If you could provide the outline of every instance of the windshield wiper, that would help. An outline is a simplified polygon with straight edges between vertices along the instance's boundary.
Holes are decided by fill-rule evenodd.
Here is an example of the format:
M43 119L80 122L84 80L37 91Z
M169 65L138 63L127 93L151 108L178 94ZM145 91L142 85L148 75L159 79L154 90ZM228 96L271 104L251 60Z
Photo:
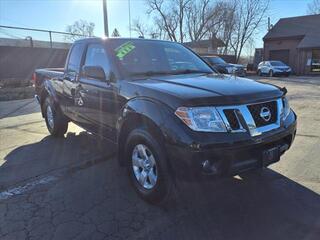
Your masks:
M149 71L143 72L131 73L130 76L147 76L164 75L172 75L189 74L197 73L204 74L210 74L214 72L210 72L201 70L196 70L184 69L184 70L166 71Z
M171 74L171 72L163 71L148 71L144 72L141 72L131 73L130 76L147 76L162 75L167 75Z
M210 72L202 70L197 70L183 69L185 70L181 70L173 71L172 73L173 75L186 74L200 73L205 74L210 74L213 72Z

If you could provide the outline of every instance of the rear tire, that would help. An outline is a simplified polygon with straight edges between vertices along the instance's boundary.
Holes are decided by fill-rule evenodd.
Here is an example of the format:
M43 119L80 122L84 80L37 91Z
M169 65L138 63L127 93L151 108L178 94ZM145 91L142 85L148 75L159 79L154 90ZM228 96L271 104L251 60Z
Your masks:
M51 135L57 137L63 137L66 132L67 132L68 126L68 122L67 120L61 111L61 110L56 107L53 103L52 99L49 97L47 97L43 105L43 111L46 123L47 128Z
M259 71L258 69L257 74L258 76L262 76L260 69Z
M174 185L173 180L168 168L166 155L163 147L156 138L151 135L145 128L142 127L132 130L127 139L125 155L126 158L127 168L130 180L135 190L141 198L150 203L165 204L169 202L170 196Z

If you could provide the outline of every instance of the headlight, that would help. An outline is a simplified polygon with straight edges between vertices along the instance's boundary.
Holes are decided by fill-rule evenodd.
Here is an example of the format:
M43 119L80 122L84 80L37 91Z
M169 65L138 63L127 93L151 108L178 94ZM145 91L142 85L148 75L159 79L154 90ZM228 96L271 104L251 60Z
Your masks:
M235 68L233 67L226 67L228 73L231 74L235 71Z
M195 131L210 132L225 132L227 131L225 125L218 112L214 107L200 107L190 108L184 107L180 107L175 111L175 115L181 119L185 124L193 130Z
M287 98L285 96L282 100L283 104L283 113L282 117L283 115L283 120L285 120L288 116L290 113L290 106Z

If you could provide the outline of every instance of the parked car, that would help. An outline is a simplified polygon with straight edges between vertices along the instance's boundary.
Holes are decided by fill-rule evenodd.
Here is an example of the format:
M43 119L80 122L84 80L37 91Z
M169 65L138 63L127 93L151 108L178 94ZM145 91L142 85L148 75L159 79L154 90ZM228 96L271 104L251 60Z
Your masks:
M88 38L76 41L70 49L64 69L42 69L36 70L33 78L38 101L49 132L56 137L62 137L67 131L70 120L93 134L107 139L116 144L119 164L126 167L131 181L135 189L142 198L153 203L167 200L177 183L181 180L196 181L204 177L236 175L245 171L262 168L280 160L280 156L289 149L294 139L296 131L296 114L290 109L286 95L286 89L241 78L218 74L193 52L179 43L156 40L117 38L111 39Z
M281 61L264 61L260 63L259 63L257 71L258 76L267 75L271 77L278 75L281 75L288 76L292 73L292 69Z
M246 70L244 66L239 64L233 64L225 62L221 57L215 56L202 56L203 59L210 65L214 68L220 73L225 74L235 74L235 75L243 77L246 76Z

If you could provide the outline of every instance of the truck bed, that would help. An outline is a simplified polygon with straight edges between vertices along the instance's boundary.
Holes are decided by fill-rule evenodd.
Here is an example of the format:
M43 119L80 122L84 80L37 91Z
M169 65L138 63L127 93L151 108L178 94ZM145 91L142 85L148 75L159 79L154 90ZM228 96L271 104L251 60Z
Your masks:
M36 72L37 78L53 78L59 76L61 76L64 72L64 68L44 68L42 69L36 69L35 74Z
M42 69L36 69L33 77L33 81L36 95L41 96L41 94L44 88L43 83L46 80L53 79L62 78L64 73L64 68L46 68Z

